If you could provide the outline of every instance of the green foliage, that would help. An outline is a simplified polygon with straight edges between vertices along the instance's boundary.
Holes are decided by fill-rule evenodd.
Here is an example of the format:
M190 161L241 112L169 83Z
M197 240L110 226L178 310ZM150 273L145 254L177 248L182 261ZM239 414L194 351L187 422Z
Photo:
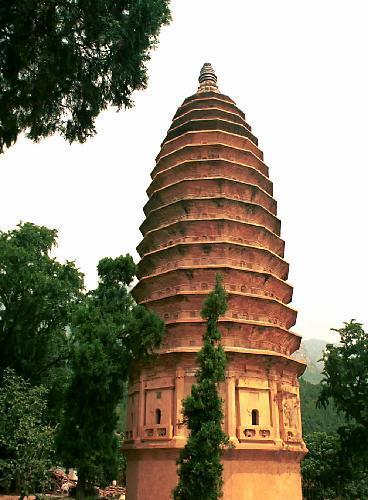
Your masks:
M117 432L122 435L124 434L125 430L125 422L127 409L128 397L128 385L127 381L124 385L121 399L118 404L117 409L117 415L118 419L117 426Z
M30 139L38 140L58 131L69 141L82 142L95 133L95 117L110 104L119 108L132 106L131 94L134 90L147 87L147 64L150 50L156 45L161 25L167 24L170 19L169 0L3 0L0 5L0 152L15 142L20 132L25 131Z
M96 484L102 484L116 478L119 457L118 450L118 437L115 432L117 424L117 406L122 397L133 361L142 360L151 355L153 349L159 346L163 336L164 326L161 320L153 313L141 306L136 306L128 290L136 269L131 256L101 259L98 268L100 280L97 288L86 295L85 299L78 308L72 322L71 332L74 345L71 365L73 372L71 384L68 390L64 418L58 436L58 448L66 467L78 468L78 495L83 496L85 490Z
M348 480L344 485L342 494L341 498L344 500L364 500L368 498L368 475L366 467L364 470L355 471L353 479Z
M341 439L341 433L337 434L329 434L322 432L315 432L305 437L305 441L309 450L308 454L301 464L303 491L304 498L307 500L330 500L338 498L342 500L360 500L368 498L368 482L367 463L361 457L357 458L352 463L350 449L348 453L344 446L344 439ZM360 444L359 449L363 448L366 445Z
M338 428L346 422L342 415L339 415L333 402L325 408L316 406L317 401L321 390L320 384L312 384L301 378L300 381L300 391L303 435L308 435L315 432L324 432L328 434L336 433Z
M6 367L10 367L33 385L45 384L49 389L50 410L56 414L60 412L61 393L67 377L66 362L69 355L69 347L66 328L70 321L73 310L80 296L83 285L83 279L73 262L60 263L50 256L50 252L56 244L57 231L29 223L22 223L14 230L0 233L0 376Z
M338 410L344 414L348 419L353 419L360 424L366 429L368 435L368 334L363 330L362 325L353 320L348 323L345 323L343 328L335 330L340 334L341 340L341 345L335 346L328 344L323 356L324 364L322 387L319 403L323 406L327 405L330 397L332 398Z
M226 356L221 344L221 333L217 327L218 318L225 313L227 306L227 295L221 283L221 276L217 275L214 289L209 295L204 304L202 311L202 317L207 320L207 328L203 338L203 346L197 356L199 367L196 375L197 383L193 384L190 395L183 402L183 409L184 421L191 432L187 442L178 459L178 467L179 482L174 492L174 500L216 500L221 497L222 481L222 471L221 456L222 446L228 444L228 439L222 430L221 426L223 418L222 403L217 390L218 383L225 380Z
M338 435L328 434L324 432L316 432L304 437L307 446L309 450L308 454L301 464L301 468L303 481L303 495L308 499L314 500L335 499L339 493L341 480L342 471L339 464L340 442Z
M368 498L368 454L366 444L368 440L368 336L364 331L361 324L352 320L336 332L340 333L341 341L340 345L335 346L328 344L323 356L324 366L320 395L317 401L320 408L329 408L331 400L337 409L345 418L345 423L339 426L336 434L332 435L321 433L316 433L306 437L306 442L310 452L302 463L303 482L306 498L313 500L339 498L346 500Z
M349 473L349 483L353 488L351 492L360 491L358 498L368 498L368 486L364 486L363 478L367 479L368 461L368 453L366 445L368 441L368 335L364 330L361 324L352 319L349 323L345 323L343 328L336 330L340 335L341 341L339 346L327 345L323 358L324 362L323 379L321 383L322 387L321 393L318 401L321 406L326 407L331 397L338 411L344 415L347 423L339 428L341 451L343 463Z
M6 369L3 374L0 386L0 486L6 489L12 488L22 495L27 495L41 489L46 485L48 477L47 473L51 463L53 447L53 436L54 430L44 422L47 410L46 388L42 386L33 387L11 369Z
M116 430L120 438L121 442L121 446L118 447L121 448L124 440L126 418L128 398L128 382L125 382L123 390L122 396L116 408L117 419ZM125 456L123 452L120 452L118 459L119 460L118 467L118 474L117 478L118 484L125 485L126 483L126 475L127 461Z

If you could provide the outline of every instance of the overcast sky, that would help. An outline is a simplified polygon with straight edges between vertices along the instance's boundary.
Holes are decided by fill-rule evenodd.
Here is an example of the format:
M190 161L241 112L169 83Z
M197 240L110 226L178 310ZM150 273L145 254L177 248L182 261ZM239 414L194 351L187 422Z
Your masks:
M96 264L101 257L130 253L138 260L135 248L142 238L138 229L144 217L142 211L155 157L177 108L185 98L196 91L199 71L204 62L211 62L217 74L220 91L230 96L246 114L269 166L286 246L285 256L290 264L290 282L294 287L293 305L300 312L294 330L306 337L334 338L329 329L353 318L367 324L367 196L368 38L366 1L310 0L226 0L178 0L172 2L173 21L162 33L149 65L149 87L135 95L135 108L127 111L108 110L98 118L96 136L83 145L70 145L56 136L37 144L22 138L0 158L1 191L0 204L0 230L12 228L21 220L58 228L59 234L58 259L73 259L85 274L88 288L96 285Z

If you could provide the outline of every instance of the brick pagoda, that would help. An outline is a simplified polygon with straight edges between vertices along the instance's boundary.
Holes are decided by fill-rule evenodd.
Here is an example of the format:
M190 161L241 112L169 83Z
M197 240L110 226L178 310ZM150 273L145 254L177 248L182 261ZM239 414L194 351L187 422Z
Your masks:
M292 287L287 282L288 264L284 259L284 242L280 237L280 224L269 171L255 137L242 112L229 97L219 92L216 75L209 63L201 69L198 92L185 100L176 113L156 159L148 192L149 199L144 208L146 218L141 227L143 239L138 248L140 256L138 283L133 291L136 301L157 312L166 324L167 335L156 359L147 366L138 367L130 384L124 449L128 457L127 482L127 500L168 500L177 480L175 460L186 439L186 429L182 422L182 399L190 393L191 384L195 381L196 353L201 347L205 324L200 314L204 299L213 287L216 273L221 273L228 296L228 311L220 320L223 345L228 356L226 381L218 387L224 402L224 428L235 447L224 452L224 500L256 500L301 499L300 462L306 451L302 438L298 377L304 372L304 365L290 357L300 344L300 336L289 330L296 322L296 311L288 305L292 298Z

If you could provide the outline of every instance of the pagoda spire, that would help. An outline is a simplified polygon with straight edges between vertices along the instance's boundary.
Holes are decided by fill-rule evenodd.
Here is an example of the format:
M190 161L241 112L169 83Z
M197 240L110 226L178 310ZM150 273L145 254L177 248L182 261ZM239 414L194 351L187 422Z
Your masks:
M200 74L198 79L199 83L199 87L196 93L205 92L215 92L219 93L217 85L217 77L213 68L210 63L204 63L200 71Z

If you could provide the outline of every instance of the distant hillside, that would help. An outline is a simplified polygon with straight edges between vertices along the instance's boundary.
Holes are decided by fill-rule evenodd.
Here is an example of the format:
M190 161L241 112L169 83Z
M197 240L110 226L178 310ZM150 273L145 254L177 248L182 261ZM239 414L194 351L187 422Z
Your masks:
M318 384L322 379L321 373L323 369L323 363L320 361L322 357L323 352L328 342L320 339L306 339L301 342L300 349L294 353L293 358L303 361L307 363L307 369L303 375L303 379L313 384Z
M293 357L306 363L307 367L300 381L300 389L303 429L303 434L306 435L315 432L323 431L329 433L336 432L337 428L344 424L344 419L340 414L339 416L332 401L326 409L316 407L316 403L321 389L320 382L322 379L323 362L321 360L322 356L328 342L320 339L307 339L302 342L299 350L294 353Z
M307 435L313 432L319 432L334 433L338 428L344 424L344 417L338 414L334 405L331 401L327 408L317 408L316 404L321 388L319 384L313 384L301 379L300 384L301 408L302 415L303 435Z

